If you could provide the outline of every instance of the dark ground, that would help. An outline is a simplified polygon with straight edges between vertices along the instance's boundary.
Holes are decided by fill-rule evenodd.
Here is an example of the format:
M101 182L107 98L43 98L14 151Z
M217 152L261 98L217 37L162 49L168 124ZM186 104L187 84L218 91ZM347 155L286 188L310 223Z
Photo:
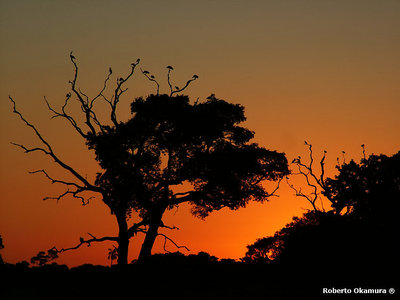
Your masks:
M156 258L147 263L129 265L125 268L84 265L71 269L61 265L50 265L39 267L28 267L20 264L16 265L5 264L0 266L1 280L1 299L156 299L326 299L350 299L354 298L367 299L398 299L399 289L398 269L393 266L366 265L362 266L334 266L326 267L322 264L315 266L296 266L268 265L237 263L230 261L214 261L198 259L170 258ZM376 295L347 295L341 294L327 295L322 293L323 287L330 288L382 288L386 289L395 288L396 294Z

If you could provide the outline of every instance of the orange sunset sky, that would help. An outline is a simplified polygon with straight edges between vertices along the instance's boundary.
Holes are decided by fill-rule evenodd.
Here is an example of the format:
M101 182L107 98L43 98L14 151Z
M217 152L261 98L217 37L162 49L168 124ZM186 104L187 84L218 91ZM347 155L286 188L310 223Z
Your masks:
M41 132L61 158L92 180L98 169L92 152L86 150L79 136L62 120L51 120L43 96L58 108L62 105L73 75L69 54L73 50L80 68L78 84L85 93L93 95L101 88L109 67L113 68L114 74L126 74L135 60L141 57L141 66L154 74L162 84L161 90L168 91L165 66L173 65L173 81L180 85L197 73L200 78L185 91L194 99L204 99L214 92L218 98L245 105L247 118L245 125L256 132L256 141L267 148L285 152L290 162L297 155L307 156L304 139L313 144L317 160L327 150L327 174L333 176L335 172L336 157L344 150L347 158L359 160L362 156L361 144L365 144L367 153L392 155L400 149L400 1L351 0L343 1L326 0L250 1L104 1L0 0L0 108L1 112L0 175L0 231L5 247L0 253L5 261L12 263L29 259L41 250L74 246L89 232L97 237L116 234L117 227L114 218L100 199L94 199L85 207L78 200L67 198L58 202L41 198L62 193L65 188L52 184L39 174L31 175L27 172L45 168L54 177L69 179L48 157L39 153L25 154L9 142L23 143L28 146L40 145L33 133L13 114L8 95L13 95L19 109ZM169 212L165 220L167 225L180 227L179 231L164 231L179 244L185 245L194 253L205 251L221 258L239 258L245 255L246 247L257 238L272 234L298 215L311 208L304 200L295 197L290 189L283 184L278 196L263 204L250 203L247 208L236 211L225 209L213 213L203 221L191 216L189 206L182 206ZM107 264L107 250L112 243L105 243L62 254L57 262L73 266L85 263ZM129 104L133 98L155 92L154 86L139 73L135 73L118 111L121 121L129 117ZM136 259L143 235L131 241L129 260ZM163 239L159 238L152 252L162 252ZM167 244L168 250L175 251L173 245ZM293 179L300 186L302 181Z

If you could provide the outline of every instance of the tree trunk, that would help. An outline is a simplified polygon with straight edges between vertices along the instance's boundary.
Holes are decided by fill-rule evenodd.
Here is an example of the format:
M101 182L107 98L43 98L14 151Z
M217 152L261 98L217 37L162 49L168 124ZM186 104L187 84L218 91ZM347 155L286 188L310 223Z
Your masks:
M151 255L151 251L154 245L155 240L158 234L158 230L161 224L163 213L164 213L166 208L161 208L163 209L159 209L153 214L151 223L150 224L140 251L138 259L140 261L144 261L148 259Z
M117 261L118 265L127 265L128 263L128 252L129 244L128 227L125 216L125 214L117 214L116 216L119 228L118 243L118 256Z
M159 224L150 224L143 243L141 247L140 253L138 259L140 261L144 261L148 259L151 255L151 251L158 233Z

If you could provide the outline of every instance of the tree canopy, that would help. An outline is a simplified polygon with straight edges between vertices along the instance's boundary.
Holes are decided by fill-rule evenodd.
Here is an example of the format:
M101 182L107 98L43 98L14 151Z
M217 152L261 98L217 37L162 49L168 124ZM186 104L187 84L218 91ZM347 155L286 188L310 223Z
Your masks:
M394 214L397 214L400 202L400 151L392 156L380 155L370 155L367 160L365 157L359 164L352 160L350 162L337 167L339 172L334 178L328 178L326 181L326 188L325 193L333 202L332 207L340 213L345 209L355 217L362 219L379 219L383 222L390 220L394 220Z
M132 118L89 138L88 145L95 150L96 157L105 172L98 174L97 183L105 187L110 192L109 201L125 201L123 206L118 202L118 208L138 210L150 228L146 233L149 237L154 229L150 249L146 250L148 256L159 226L163 226L162 217L164 211L185 202L190 202L193 208L192 214L204 218L212 211L226 207L233 209L245 206L249 200L263 201L273 194L263 187L264 180L277 181L288 173L287 161L284 154L269 150L249 142L254 136L253 132L239 125L245 118L243 105L231 104L212 95L204 102L191 104L188 97L184 95L171 96L166 94L156 95L152 94L145 98L141 97L134 100L131 105Z

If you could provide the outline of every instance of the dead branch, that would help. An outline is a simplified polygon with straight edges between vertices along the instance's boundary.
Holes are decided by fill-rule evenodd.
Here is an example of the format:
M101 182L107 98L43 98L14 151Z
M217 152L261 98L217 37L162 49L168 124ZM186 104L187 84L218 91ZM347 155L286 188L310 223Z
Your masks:
M315 204L316 200L317 200L318 194L314 193L311 194L313 195L312 197L309 195L303 193L301 188L298 189L293 186L289 181L288 177L286 177L286 181L288 185L291 189L295 191L295 195L299 197L301 197L305 199L312 205L314 210L316 211L320 211L319 210Z
M81 182L86 190L102 193L101 189L91 184L81 175L73 168L67 164L62 161L54 152L50 145L43 137L34 125L27 121L20 112L16 109L16 103L10 95L9 98L13 105L13 113L17 114L22 121L35 132L35 134L45 147L28 148L21 144L13 143L12 144L23 149L27 153L38 151L43 153L53 158L56 164L57 164L74 176L77 180Z
M65 185L68 187L66 191L58 196L54 196L52 197L48 196L43 198L43 200L53 199L58 201L62 198L68 195L73 195L71 196L75 198L81 200L83 205L87 205L92 198L94 198L93 196L88 198L85 198L81 196L78 195L81 193L87 191L91 191L91 190L83 186L81 186L74 182L69 182L52 178L46 171L42 169L43 170L39 170L28 172L31 174L35 174L40 173L44 174L45 177L50 180L52 184L56 183ZM70 190L69 187L73 187L74 189L75 190Z
M73 186L80 189L84 189L84 187L79 185L78 184L73 182L69 182L52 178L44 169L40 169L42 170L30 171L29 174L35 174L40 173L44 174L45 177L50 180L52 184L56 183L63 184L69 186Z
M172 252L166 249L166 244L167 240L171 242L175 247L179 249L183 248L187 250L188 251L190 251L189 248L183 245L179 245L170 238L164 234L160 233L156 234L159 235L163 237L164 237L164 241L163 248L165 252L170 253Z
M110 100L111 110L111 116L110 116L113 123L117 128L119 124L116 117L116 109L118 104L120 100L120 96L125 92L127 91L127 87L126 89L122 89L122 86L133 74L137 65L140 63L140 59L137 59L136 62L131 64L131 70L130 72L125 78L121 77L117 79L117 86L114 92L112 99Z
M51 248L54 249L58 252L57 253L67 252L65 251L75 250L86 244L89 248L91 245L91 243L95 242L112 241L118 241L118 237L111 237L107 236L99 238L97 238L93 235L89 233L88 233L91 237L90 239L86 239L86 241L84 238L80 237L80 243L75 246L67 248L63 248L59 250L55 247Z
M61 112L58 112L52 107L45 96L44 99L46 103L49 110L54 114L52 117L52 118L61 117L67 120L80 135L84 138L85 138L88 136L82 132L84 131L77 125L77 123L73 117L66 113L65 109L69 102L68 102L71 97L71 95L69 92L66 96L66 100L65 100L64 104L61 109Z
M70 57L70 59L74 67L74 77L72 81L70 81L72 91L73 91L81 105L81 108L84 113L86 118L85 122L92 134L96 134L95 128L93 126L91 120L92 122L92 117L91 110L89 106L89 100L86 96L86 100L84 99L85 95L80 92L79 89L78 90L76 86L78 75L78 66L75 61L75 55L74 57L71 50Z
M266 197L278 197L280 196L275 193L279 190L280 186L280 184L283 178L280 178L277 183L276 187L274 189L270 194L268 191Z
M296 175L300 175L305 179L307 186L313 190L308 194L304 193L301 188L297 188L292 184L289 181L288 177L286 177L286 181L290 188L294 191L296 196L301 197L307 200L312 206L315 211L320 211L316 204L316 200L317 201L321 194L320 190L324 191L326 189L325 178L325 162L327 151L324 150L323 155L319 163L320 167L320 174L319 176L315 173L313 164L314 160L312 145L306 141L303 143L308 147L309 153L309 163L307 164L303 163L300 156L292 160L292 164L296 165L297 169L297 172L291 174ZM321 210L324 210L323 206Z
M157 80L156 80L154 75L151 75L149 71L145 70L144 71L141 67L140 69L141 71L144 76L150 81L155 83L157 87L157 91L156 95L159 95L159 90L160 86Z
M171 98L174 94L179 93L183 91L189 86L191 82L197 80L198 78L198 76L197 75L193 75L193 77L189 80L186 83L183 88L180 88L177 86L176 85L174 90L172 87L172 86L170 74L173 69L173 67L171 66L167 66L168 71L167 74L167 80L170 90L170 96Z

